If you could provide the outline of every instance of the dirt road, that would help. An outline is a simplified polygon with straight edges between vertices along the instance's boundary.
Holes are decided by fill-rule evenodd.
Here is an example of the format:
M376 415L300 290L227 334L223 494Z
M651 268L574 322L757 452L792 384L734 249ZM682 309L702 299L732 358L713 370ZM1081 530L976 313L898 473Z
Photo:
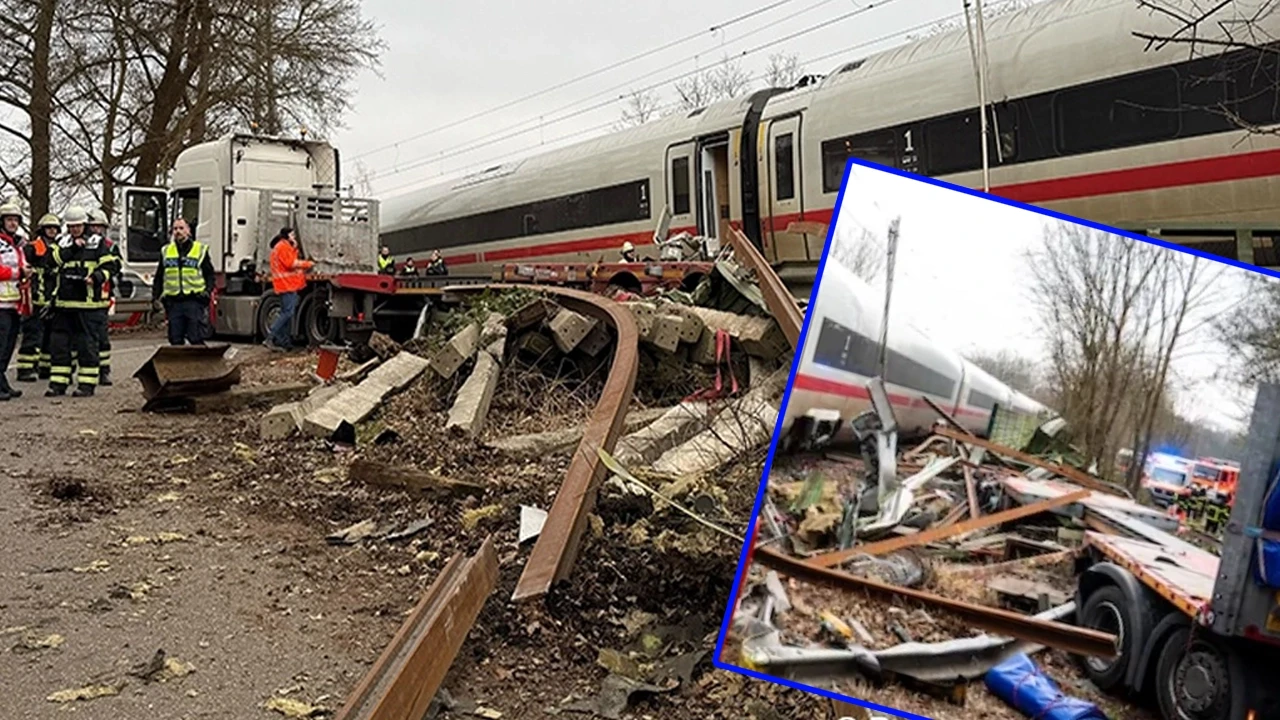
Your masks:
M401 622L347 583L341 551L316 542L314 531L284 522L267 524L231 504L219 510L193 500L205 478L185 473L185 461L217 441L198 418L146 416L135 411L142 399L132 373L162 340L152 335L117 339L114 353L117 385L90 399L45 399L42 385L25 384L26 396L0 407L0 424L6 443L0 502L0 691L7 719L63 717L63 705L45 698L58 691L101 685L117 687L119 695L71 703L80 718L224 718L268 716L259 706L276 693L290 690L288 697L335 706ZM194 669L188 676L150 682L129 673L161 651Z

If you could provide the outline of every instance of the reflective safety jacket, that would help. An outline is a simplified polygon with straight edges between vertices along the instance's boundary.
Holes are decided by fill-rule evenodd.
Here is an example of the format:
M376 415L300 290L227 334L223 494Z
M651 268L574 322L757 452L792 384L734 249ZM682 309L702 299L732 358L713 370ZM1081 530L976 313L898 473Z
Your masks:
M18 239L0 231L0 309L10 310L17 309L23 304L22 277L25 266L25 256L19 246Z
M52 269L55 285L53 303L55 307L64 309L85 310L107 308L110 303L108 282L119 260L102 242L94 243L88 242L82 248L67 237L67 241L52 248Z
M382 256L381 253L378 257L378 267L380 273L392 273L394 270L394 258L390 256Z
M300 259L296 248L291 242L282 239L273 247L270 258L270 264L273 288L276 294L282 294L301 291L306 285L305 271L314 265L311 261Z
M208 257L208 247L201 242L192 240L186 248L180 249L177 243L171 242L164 247L161 260L163 270L162 297L200 296L209 293L208 283L203 271L203 266Z
M53 284L50 278L49 266L51 262L51 255L52 243L40 234L33 239L26 241L23 245L26 264L35 270L30 282L30 291L32 303L39 308L48 305Z

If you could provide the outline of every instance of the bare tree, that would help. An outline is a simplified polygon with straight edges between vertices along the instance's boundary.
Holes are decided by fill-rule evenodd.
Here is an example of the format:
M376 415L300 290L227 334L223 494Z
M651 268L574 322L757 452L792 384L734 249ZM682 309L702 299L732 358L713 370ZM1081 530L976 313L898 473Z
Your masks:
M726 56L720 63L676 82L674 86L681 109L691 110L703 107L713 102L738 97L750 89L752 79L750 73L743 68L739 60L732 60Z
M868 282L873 282L884 272L887 259L887 247L876 234L864 227L849 221L837 223L829 253L829 261L837 262L856 276Z
M1150 442L1159 408L1166 395L1172 356L1188 330L1185 319L1207 297L1206 273L1197 258L1065 222L1047 228L1042 246L1029 254L1035 301L1050 349L1047 378L1057 398L1057 404L1089 460L1107 469L1121 444L1133 443L1136 453Z
M974 353L967 355L968 359L980 368L1014 389L1041 400L1046 399L1041 375L1042 371L1035 361L1008 349L993 353Z
M764 71L764 80L766 87L779 88L792 88L804 76L805 71L797 55L793 53L789 54L777 53L769 56L768 63Z
M1215 334L1227 347L1235 369L1249 384L1280 381L1280 281L1266 276L1249 274L1245 294L1249 301L1238 303L1215 321Z
M632 91L629 95L620 120L615 126L616 129L638 126L644 124L658 115L661 105L659 96L651 90Z

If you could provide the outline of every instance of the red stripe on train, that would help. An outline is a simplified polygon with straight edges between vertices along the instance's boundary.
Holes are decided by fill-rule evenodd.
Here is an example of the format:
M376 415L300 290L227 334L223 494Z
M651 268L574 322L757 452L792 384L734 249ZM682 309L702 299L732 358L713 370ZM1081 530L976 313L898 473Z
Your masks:
M792 387L797 389L865 400L870 400L870 396L866 388L842 382L829 380L797 372ZM929 407L924 400L894 393L888 393L890 403L897 406L920 409ZM954 409L956 415L969 415L977 417L990 416L990 411L959 407Z
M1280 149L1182 161L998 186L991 189L990 194L1025 203L1036 203L1153 190L1280 175ZM790 223L798 221L830 222L833 208L808 210L798 214L780 215L763 219L767 230L783 232Z
M608 250L620 251L623 242L630 242L637 246L652 244L653 236L652 232L639 232L552 243L495 250L483 253L483 260L488 261L497 261L581 252ZM671 236L686 231L696 234L696 227L670 228Z

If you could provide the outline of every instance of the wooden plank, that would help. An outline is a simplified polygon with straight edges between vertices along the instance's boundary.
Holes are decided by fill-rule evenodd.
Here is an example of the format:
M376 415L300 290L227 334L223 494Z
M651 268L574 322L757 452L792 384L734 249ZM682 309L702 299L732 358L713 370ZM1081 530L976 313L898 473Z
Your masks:
M357 459L348 467L348 480L378 486L451 495L482 495L485 489L482 485L446 477L435 474L363 459Z
M1068 479L1083 487L1113 495L1121 495L1117 489L1075 468L1047 462L1039 458L1022 452L972 435L962 430L958 431L947 427L938 427L935 432L941 435L989 450L989 451L1048 471Z
M315 385L304 383L291 383L244 387L236 387L229 390L208 395L190 397L190 408L196 413L234 412L253 407L268 406L303 398Z
M922 603L954 614L974 626L1003 636L1017 638L1086 656L1108 659L1117 657L1116 636L1058 622L1039 619L1012 612L945 597L924 591L900 587L834 570L816 566L796 558L787 556L770 547L756 547L753 552L754 561L790 578L855 593L868 593Z
M351 694L335 720L417 720L425 716L431 702L470 629L497 583L498 563L493 538L489 537L475 555L464 562L460 555L452 558L370 670Z
M944 527L935 527L910 536L893 538L809 558L806 562L814 566L828 568L837 566L858 555L883 555L900 549L921 545L1031 516L1082 500L1091 493L1087 490L1081 490L1065 495Z
M971 467L965 466L963 470L966 486L969 512L972 519L977 519L980 515L980 511L976 491L976 486Z

